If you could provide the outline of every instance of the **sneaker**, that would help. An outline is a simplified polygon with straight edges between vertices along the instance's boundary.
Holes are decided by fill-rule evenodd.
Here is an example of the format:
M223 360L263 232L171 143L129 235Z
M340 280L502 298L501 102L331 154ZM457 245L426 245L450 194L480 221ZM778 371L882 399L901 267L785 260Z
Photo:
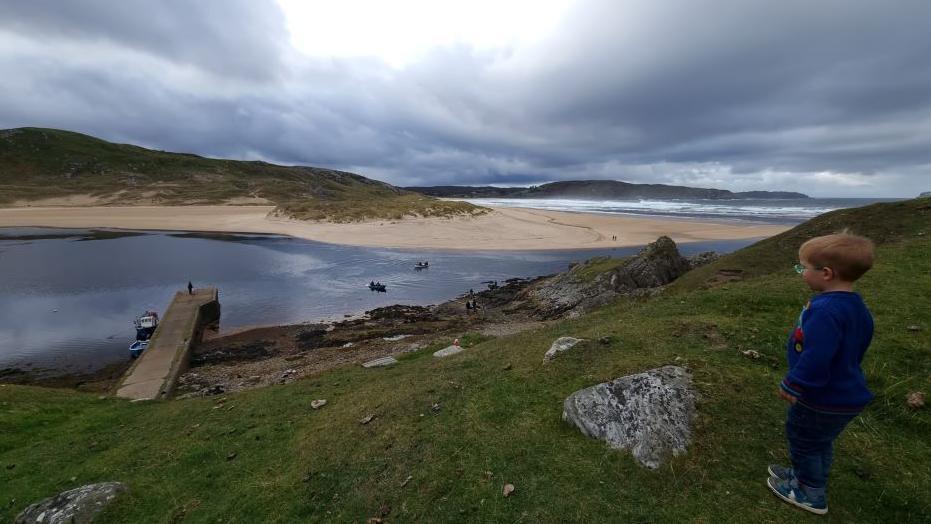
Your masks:
M766 481L769 488L779 497L783 500L791 504L810 512L821 515L825 514L828 512L826 501L823 497L819 500L809 498L801 487L794 487L789 483L770 477Z
M785 482L790 482L794 477L794 470L790 467L785 467L778 465L772 464L768 466L768 472L771 477L778 480Z

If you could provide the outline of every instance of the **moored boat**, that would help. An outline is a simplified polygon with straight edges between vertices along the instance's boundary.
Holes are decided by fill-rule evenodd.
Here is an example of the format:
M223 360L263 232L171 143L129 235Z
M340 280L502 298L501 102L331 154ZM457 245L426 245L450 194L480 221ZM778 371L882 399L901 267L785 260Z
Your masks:
M150 341L146 340L135 340L129 347L130 354L131 358L137 358L147 347Z
M157 313L153 311L146 311L134 320L134 325L136 329L136 337L137 341L149 340L157 327L159 322L159 318Z

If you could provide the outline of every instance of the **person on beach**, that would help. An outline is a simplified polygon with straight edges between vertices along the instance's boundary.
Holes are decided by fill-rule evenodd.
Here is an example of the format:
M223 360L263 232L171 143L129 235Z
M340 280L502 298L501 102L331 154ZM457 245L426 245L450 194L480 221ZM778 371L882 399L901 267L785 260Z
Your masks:
M785 427L792 467L769 465L767 484L774 494L789 503L816 514L827 514L827 483L833 458L833 441L873 398L860 365L873 336L873 319L861 296L853 291L854 283L873 266L873 244L869 239L844 232L810 239L801 246L796 271L816 295L805 305L787 342L788 372L777 389L779 397L789 404Z
M191 281L189 281L187 285L187 288L190 296L191 295L193 294L193 286Z

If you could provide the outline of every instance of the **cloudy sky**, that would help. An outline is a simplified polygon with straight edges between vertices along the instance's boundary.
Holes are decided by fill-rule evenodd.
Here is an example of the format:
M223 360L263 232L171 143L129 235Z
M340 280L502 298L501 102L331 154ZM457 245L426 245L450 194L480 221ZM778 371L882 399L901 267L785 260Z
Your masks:
M31 0L0 2L0 128L31 126L62 128L149 147L221 157L340 168L399 185L519 185L569 179L610 179L744 190L796 190L815 196L912 196L931 187L931 1L780 0L391 0L278 0Z

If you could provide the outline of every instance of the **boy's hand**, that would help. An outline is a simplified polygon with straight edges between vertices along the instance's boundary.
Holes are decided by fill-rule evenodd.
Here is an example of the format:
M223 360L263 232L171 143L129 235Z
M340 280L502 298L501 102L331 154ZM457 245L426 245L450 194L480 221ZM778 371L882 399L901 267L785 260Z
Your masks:
M781 388L777 388L777 393L780 398L788 403L793 405L797 402L797 398L791 395L785 391Z

